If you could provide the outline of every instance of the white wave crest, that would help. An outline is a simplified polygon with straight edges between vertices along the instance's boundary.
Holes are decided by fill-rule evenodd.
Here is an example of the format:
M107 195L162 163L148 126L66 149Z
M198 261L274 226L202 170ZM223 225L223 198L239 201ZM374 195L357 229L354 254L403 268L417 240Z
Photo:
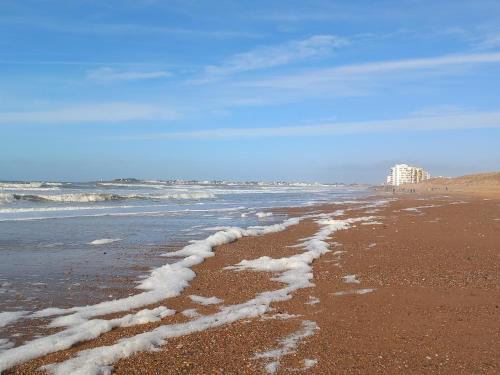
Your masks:
M60 190L58 183L44 183L40 182L20 183L14 183L0 182L0 191L4 190L5 191L49 191Z
M6 193L0 193L0 204L9 203L13 201L14 200L14 196L12 194Z
M122 240L118 238L115 239L105 238L103 239L97 239L88 243L91 245L102 245L117 242Z
M43 183L41 182L30 182L16 183L4 182L0 182L0 188L7 189L23 189L38 188L42 187Z
M271 217L273 214L270 212L257 212L256 215L259 218Z
M55 212L74 211L78 211L85 210L83 211L94 210L117 209L124 209L136 207L136 208L149 207L147 206L119 205L121 206L75 206L53 207L39 207L17 208L6 208L0 209L0 214L16 214L20 213L41 212L39 213L48 212ZM155 207L154 205L151 207Z
M2 190L7 191L27 191L31 192L40 191L57 191L61 189L58 187L40 187L38 188L2 188Z
M149 196L153 199L187 199L185 200L192 199L212 199L216 198L216 195L212 193L208 192L192 192L188 193L174 193L170 194L154 195Z
M85 202L83 203L92 202L99 202L113 200L119 200L123 198L118 195L109 194L89 193L68 193L70 194L50 195L36 195L32 196L34 200L43 200L57 202ZM28 196L21 196L24 197L30 197Z
M133 187L146 188L163 189L167 186L165 185L154 184L148 183L110 183L100 182L96 184L101 186L116 187L121 187L128 188Z
M57 194L10 194L8 197L8 201L12 201L14 199L19 200L42 201L46 201L66 203L71 202L88 203L110 201L135 199L139 200L143 199L160 200L188 200L211 199L216 198L216 194L205 192L187 192L183 193L176 193L156 195L151 194L147 195L133 194L129 195L125 195L101 193L79 193Z

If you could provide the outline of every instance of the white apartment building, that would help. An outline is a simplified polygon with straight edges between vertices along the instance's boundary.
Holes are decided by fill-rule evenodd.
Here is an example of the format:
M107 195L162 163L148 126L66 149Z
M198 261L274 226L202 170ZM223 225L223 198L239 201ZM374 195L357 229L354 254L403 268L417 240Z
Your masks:
M387 177L387 184L389 185L398 186L402 184L408 184L417 183L425 180L430 179L430 174L422 168L410 166L406 164L397 164L391 168L388 176Z

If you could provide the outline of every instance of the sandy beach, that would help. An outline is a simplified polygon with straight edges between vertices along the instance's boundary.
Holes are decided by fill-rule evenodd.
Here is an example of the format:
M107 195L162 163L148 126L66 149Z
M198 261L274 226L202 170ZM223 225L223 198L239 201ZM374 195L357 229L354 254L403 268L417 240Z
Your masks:
M0 9L0 375L288 375L303 374L500 375L500 0L384 1L297 0L291 1L77 1L3 0Z
M393 189L398 193L416 193L428 195L448 195L469 197L494 198L500 199L500 173L496 172L490 173L483 173L451 178L438 177L423 181L417 184L404 184ZM387 187L379 190L391 190L391 188Z
M260 293L283 288L283 282L276 280L278 271L257 270L246 267L234 268L244 259L251 260L266 256L276 259L294 256L305 251L298 244L318 234L322 226L320 217L341 221L354 219L348 228L334 230L326 241L330 249L312 262L312 284L295 290L284 300L271 302L262 313L172 337L151 347L154 351L139 351L129 356L124 355L111 363L116 374L223 374L307 373L316 374L430 373L451 374L496 374L500 368L498 315L500 295L499 265L500 201L496 199L435 195L393 196L374 196L364 202L287 210L291 216L311 216L280 232L246 238L215 248L215 256L192 268L197 276L179 297L169 299L148 308L167 306L177 312L159 321L114 329L95 339L76 344L70 349L58 351L11 368L6 374L34 374L44 365L65 362L86 349L112 345L121 339L133 337L161 326L187 323L220 313L221 306L234 306L250 300ZM191 296L218 297L210 300ZM109 320L124 314L102 317Z

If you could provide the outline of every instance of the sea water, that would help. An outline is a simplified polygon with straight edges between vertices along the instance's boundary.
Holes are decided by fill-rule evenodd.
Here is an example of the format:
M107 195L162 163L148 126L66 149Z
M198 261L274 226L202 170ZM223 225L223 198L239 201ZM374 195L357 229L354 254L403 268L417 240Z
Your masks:
M367 187L320 184L204 182L190 181L143 181L130 179L106 182L0 182L0 311L37 310L48 307L66 307L96 303L100 301L126 296L134 286L150 269L165 264L166 258L159 256L166 251L180 249L192 240L205 238L222 226L244 227L271 224L285 220L284 214L271 214L273 208L302 206L350 200L368 193Z

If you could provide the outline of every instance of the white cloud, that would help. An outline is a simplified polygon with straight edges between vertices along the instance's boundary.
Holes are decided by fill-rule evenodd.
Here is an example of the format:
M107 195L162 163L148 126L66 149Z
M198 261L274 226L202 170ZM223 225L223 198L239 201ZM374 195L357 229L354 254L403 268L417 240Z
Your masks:
M129 34L133 35L140 34L147 34L191 36L206 38L261 38L263 34L250 31L236 30L210 30L181 28L150 25L132 24L85 24L77 26L72 25L56 26L50 24L46 26L63 32L70 32L90 34L115 34L120 35Z
M150 22L141 24L139 23L90 23L76 19L71 20L71 22L64 22L60 19L41 17L34 17L24 13L23 17L4 18L0 19L0 25L13 25L28 26L32 28L68 34L69 33L95 35L139 35L137 34L152 35L191 36L201 38L214 38L218 39L231 38L260 38L265 36L259 32L241 30L241 28L235 29L201 29L177 27L172 27L161 25L155 25Z
M490 32L482 36L478 42L476 42L475 46L476 48L484 50L489 49L495 49L499 47L500 47L500 32Z
M332 35L316 35L306 39L288 42L283 44L272 46L259 47L251 51L234 55L224 62L219 65L210 65L205 68L206 74L210 76L224 76L242 72L273 67L287 64L313 57L320 56L330 53L334 48L342 46L348 43L347 39Z
M311 70L307 72L273 78L244 82L245 86L281 88L284 89L309 87L319 85L330 85L334 82L364 78L371 76L379 77L380 74L406 71L431 70L435 70L445 68L452 66L464 66L477 64L494 63L500 62L500 53L478 53L476 54L446 55L436 57L399 60L393 60L349 65Z
M500 128L500 112L477 112L466 114L422 117L410 117L393 120L333 123L302 126L293 126L258 128L223 128L192 131L170 132L151 134L133 137L137 139L198 139L209 140L232 139L285 137L299 137L367 133L413 131L423 131L465 129L492 128Z
M421 108L411 113L410 112L410 116L421 117L432 117L441 115L454 115L474 112L474 109L472 108L461 107L453 105L435 105L437 106L432 106Z
M165 71L121 71L108 67L102 67L88 72L87 77L92 80L101 81L125 81L142 80L162 78L170 77L172 73Z
M131 121L173 120L178 118L182 115L175 111L161 106L144 104L119 102L117 103L111 103L93 104L38 111L22 112L0 112L0 124L6 125L13 124L60 124L83 123L113 123Z
M468 44L476 50L490 50L500 48L500 30L497 28L487 27L483 25L479 25L471 28L454 27L445 29L442 33L449 36L454 36Z

